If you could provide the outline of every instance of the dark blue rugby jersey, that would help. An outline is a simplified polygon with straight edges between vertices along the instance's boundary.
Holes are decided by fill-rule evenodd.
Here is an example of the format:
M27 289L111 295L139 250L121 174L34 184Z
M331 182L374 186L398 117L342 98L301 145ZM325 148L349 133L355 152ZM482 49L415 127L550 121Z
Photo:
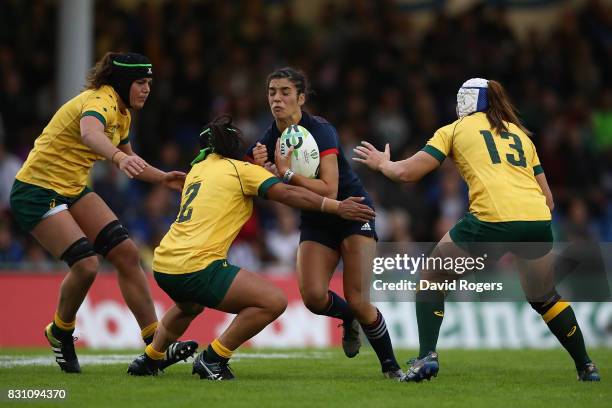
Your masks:
M343 200L351 196L360 196L367 197L367 194L360 180L350 166L342 150L337 132L333 125L323 118L318 116L314 116L302 110L302 118L298 124L308 130L313 136L318 146L321 158L329 154L337 154L339 175L337 200ZM274 164L274 154L277 141L281 134L274 121L258 142L267 146L268 160ZM303 218L309 214L316 215L319 219L323 214L316 212L303 211ZM255 146L255 144L248 149L247 156L253 157L252 151Z

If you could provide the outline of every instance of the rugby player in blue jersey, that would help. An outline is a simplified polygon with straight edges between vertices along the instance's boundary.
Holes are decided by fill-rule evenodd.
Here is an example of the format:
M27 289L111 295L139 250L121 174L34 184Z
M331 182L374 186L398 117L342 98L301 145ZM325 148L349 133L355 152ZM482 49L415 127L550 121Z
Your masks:
M391 341L383 316L378 309L369 302L369 290L363 286L365 259L373 257L377 238L374 220L364 223L344 220L334 215L310 211L301 211L300 242L297 257L297 268L300 292L305 305L313 313L341 319L344 330L342 342L346 356L352 358L358 354L360 345L359 326L363 329L379 359L384 377L399 378L402 374L393 352ZM247 155L257 164L276 171L285 183L303 187L323 196L340 200L352 196L365 197L364 204L373 207L372 202L358 177L351 168L342 151L336 129L324 119L302 110L309 90L307 78L302 72L288 67L275 70L267 77L268 101L274 120L259 141L247 151ZM318 178L312 179L293 173L290 168L290 156L281 156L278 147L279 137L286 128L296 124L306 128L313 136L318 146L320 155L320 167ZM343 284L345 299L329 289L329 282L341 258L343 263Z

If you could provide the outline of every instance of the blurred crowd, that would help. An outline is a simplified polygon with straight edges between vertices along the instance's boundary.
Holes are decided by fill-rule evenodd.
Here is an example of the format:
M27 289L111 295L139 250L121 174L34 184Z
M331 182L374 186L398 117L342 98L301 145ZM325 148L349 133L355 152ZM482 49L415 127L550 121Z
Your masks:
M532 30L521 40L509 26L506 9L479 4L455 17L438 10L426 30L414 30L410 13L400 11L395 1L325 2L313 24L306 24L296 17L292 2L178 0L170 2L142 2L135 8L125 8L115 1L95 2L95 58L110 50L144 52L156 67L153 91L144 109L134 116L131 140L135 151L158 168L186 170L197 149L197 135L201 126L218 114L229 112L252 144L270 124L265 77L275 68L288 65L305 70L314 89L305 109L326 118L337 127L346 156L353 156L352 148L364 139L380 146L389 141L394 159L404 158L419 150L438 127L454 121L457 88L472 76L497 79L506 87L530 130L555 198L555 233L557 239L612 241L612 7L601 0L588 0L583 7L565 12L551 31ZM14 224L8 209L8 196L14 175L54 111L57 64L57 2L41 0L25 2L8 0L0 3L0 237L0 263L6 268L53 269L58 267L40 247ZM448 159L440 169L417 184L396 185L358 165L354 166L377 204L377 229L381 241L437 241L467 210L467 188ZM141 247L144 263L150 264L152 251L176 216L180 197L164 188L129 180L109 165L96 165L91 184L117 214ZM231 250L230 260L244 267L278 273L293 271L299 236L299 216L293 209L256 199L256 209Z

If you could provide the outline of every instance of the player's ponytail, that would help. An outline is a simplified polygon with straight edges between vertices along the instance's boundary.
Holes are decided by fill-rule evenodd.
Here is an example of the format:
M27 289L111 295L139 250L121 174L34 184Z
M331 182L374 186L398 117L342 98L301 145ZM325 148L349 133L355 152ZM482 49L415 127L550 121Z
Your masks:
M111 85L112 61L114 56L118 55L117 53L107 52L95 65L87 74L85 88L88 89L97 89L104 85Z
M209 152L218 154L224 157L233 159L242 160L244 156L244 145L242 131L232 124L232 117L228 115L222 115L217 117L206 126L200 135L200 144L203 149L209 149Z
M508 131L507 125L505 122L513 123L523 131L526 135L531 136L531 132L523 125L518 117L516 110L512 104L506 92L500 83L490 79L488 82L487 94L488 98L488 108L486 111L486 115L491 127L499 133L503 131Z

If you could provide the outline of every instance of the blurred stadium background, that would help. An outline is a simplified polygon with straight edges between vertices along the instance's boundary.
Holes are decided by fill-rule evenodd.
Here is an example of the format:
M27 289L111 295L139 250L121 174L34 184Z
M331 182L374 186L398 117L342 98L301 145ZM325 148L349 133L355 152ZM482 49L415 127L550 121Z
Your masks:
M64 265L53 260L32 238L19 231L8 208L8 197L15 174L44 126L59 106L83 87L85 71L107 51L136 51L148 55L156 69L152 93L143 111L134 115L131 141L137 153L160 169L186 169L197 148L196 137L201 126L219 113L231 113L252 143L272 121L267 107L265 77L275 67L290 65L305 70L315 91L306 109L327 118L338 129L346 155L363 139L380 146L389 141L396 160L418 151L437 128L455 119L455 95L462 81L477 76L500 80L508 90L531 131L555 198L555 233L557 240L610 242L612 233L612 3L605 0L353 0L140 1L136 0L5 0L0 3L0 297L2 304L0 326L16 328L0 333L0 346L43 345L42 328L52 315ZM283 206L257 200L254 215L231 248L231 262L267 274L290 294L291 305L280 321L260 335L253 345L283 347L338 345L340 334L330 321L314 316L301 306L293 273L299 236L297 213ZM398 186L357 166L357 170L376 203L378 232L382 242L436 241L464 214L467 203L467 188L449 161L419 184ZM449 307L440 345L448 347L553 347L556 343L527 304L497 304L484 310L479 304L464 303ZM176 216L179 196L163 188L131 181L106 164L95 166L91 182L95 191L111 206L139 245L143 262L150 271L151 253ZM137 325L121 299L111 269L106 264L78 316L82 342L91 347L139 347ZM612 347L612 304L587 302L576 307L588 344ZM413 304L382 304L397 347L417 347ZM209 313L189 333L205 342L225 323L225 316ZM160 313L170 303L151 280Z

